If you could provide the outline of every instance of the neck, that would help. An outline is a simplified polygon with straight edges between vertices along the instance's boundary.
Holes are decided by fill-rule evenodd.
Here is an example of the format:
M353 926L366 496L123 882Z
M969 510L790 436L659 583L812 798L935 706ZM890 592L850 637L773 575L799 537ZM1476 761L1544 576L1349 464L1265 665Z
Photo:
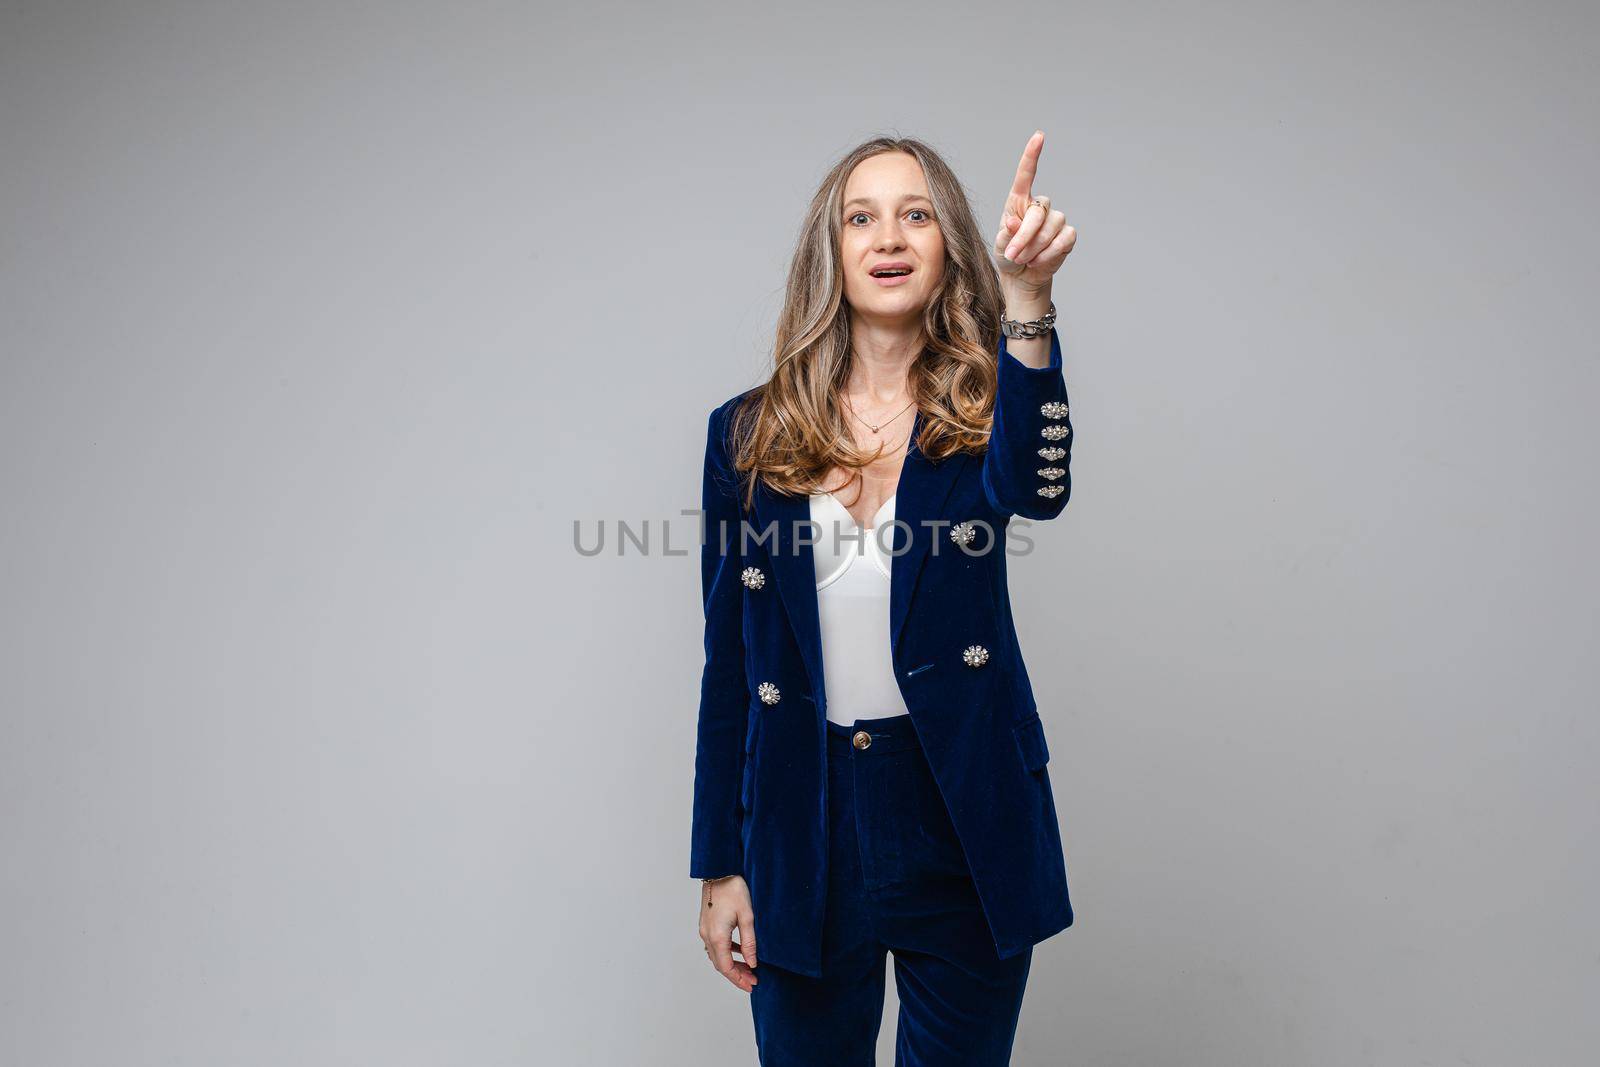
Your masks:
M848 394L866 404L884 406L909 399L907 386L909 369L925 345L919 322L879 322L856 315L851 323L851 370L845 385Z

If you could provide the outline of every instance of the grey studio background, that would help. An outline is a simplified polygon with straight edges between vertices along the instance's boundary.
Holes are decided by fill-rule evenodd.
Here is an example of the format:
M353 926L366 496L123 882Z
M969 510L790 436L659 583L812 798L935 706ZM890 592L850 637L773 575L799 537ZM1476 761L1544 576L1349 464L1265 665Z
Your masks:
M1012 566L1016 615L1049 737L1078 922L1037 948L1014 1061L1024 1065L1574 1065L1593 1062L1600 966L1595 520L1597 14L1581 4L808 5L49 3L0 5L0 1063L22 1065L736 1065L756 1062L747 1001L706 967L686 865L701 625L695 557L661 553L662 523L692 548L706 412L759 379L801 210L830 161L880 131L922 136L949 154L990 227L1030 131L1046 130L1039 184L1082 235L1056 286L1076 429L1073 503ZM652 526L651 554L616 555L616 521ZM604 519L608 552L588 559L573 544Z

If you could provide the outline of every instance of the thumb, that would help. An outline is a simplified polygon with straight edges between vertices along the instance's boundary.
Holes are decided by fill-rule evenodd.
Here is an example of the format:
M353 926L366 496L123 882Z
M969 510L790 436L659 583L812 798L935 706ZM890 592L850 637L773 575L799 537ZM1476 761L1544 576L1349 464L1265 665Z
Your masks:
M1009 246L1011 239L1018 231L1022 224L1022 219L1008 210L1003 217L1001 228L995 237L993 249L995 254L1004 258L1004 250Z
M738 928L740 932L740 940L739 944L740 952L748 966L754 969L758 966L757 957L757 944L752 911L747 910L742 912L739 917Z

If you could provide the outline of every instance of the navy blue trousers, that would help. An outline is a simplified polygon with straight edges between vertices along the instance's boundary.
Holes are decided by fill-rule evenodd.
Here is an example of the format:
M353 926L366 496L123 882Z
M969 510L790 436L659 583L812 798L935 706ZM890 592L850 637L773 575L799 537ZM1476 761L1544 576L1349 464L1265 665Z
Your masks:
M895 1067L987 1067L1008 1065L1031 959L1032 948L1003 961L998 957L960 843L909 715L858 720L850 727L828 721L829 864L820 979L760 962L750 1000L762 1067L873 1067L884 1001L886 953L892 953L899 1005ZM866 748L857 747L851 739L861 730L871 738Z

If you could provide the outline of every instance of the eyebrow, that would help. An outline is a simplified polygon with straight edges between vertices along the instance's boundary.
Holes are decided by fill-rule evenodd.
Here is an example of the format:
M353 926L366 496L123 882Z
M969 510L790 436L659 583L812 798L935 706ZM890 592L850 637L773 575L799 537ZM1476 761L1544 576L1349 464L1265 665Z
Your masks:
M870 198L857 197L845 202L843 208L848 208L855 204L859 204L867 206L874 206L876 201ZM901 198L901 203L913 200L920 200L925 201L931 204L930 198L921 194L907 194Z

